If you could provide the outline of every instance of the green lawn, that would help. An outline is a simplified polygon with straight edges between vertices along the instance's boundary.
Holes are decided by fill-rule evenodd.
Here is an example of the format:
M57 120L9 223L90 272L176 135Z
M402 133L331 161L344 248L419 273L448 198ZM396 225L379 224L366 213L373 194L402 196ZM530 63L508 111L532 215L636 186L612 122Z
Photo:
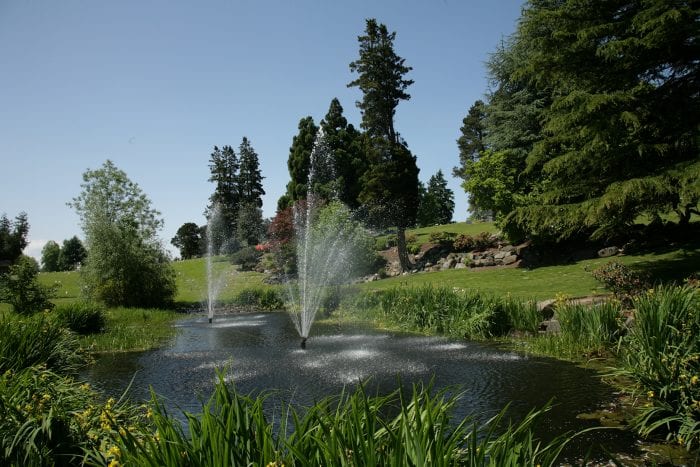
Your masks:
M533 269L515 268L508 268L481 270L477 269L456 269L437 272L412 274L364 284L359 287L364 290L379 290L394 287L412 287L429 284L479 290L485 292L497 294L509 293L514 296L526 299L542 299L553 298L559 293L573 297L607 293L603 286L593 278L589 271L612 259L590 259L571 264L541 267ZM685 248L635 255L615 257L614 259L633 267L647 271L656 279L666 281L679 281L692 273L700 271L700 243Z
M431 233L438 232L448 232L458 234L464 234L473 236L482 232L495 232L498 230L492 222L477 222L473 223L460 222L454 223L407 230L406 236L416 235L416 243L419 244L427 243ZM377 237L377 242L385 241L388 235L382 235Z

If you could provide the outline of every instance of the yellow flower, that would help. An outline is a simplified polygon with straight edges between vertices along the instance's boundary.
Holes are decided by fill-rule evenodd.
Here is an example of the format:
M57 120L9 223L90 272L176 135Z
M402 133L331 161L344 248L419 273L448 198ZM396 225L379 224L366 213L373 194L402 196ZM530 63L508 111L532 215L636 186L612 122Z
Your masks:
M653 390L652 392L651 390L647 392L647 396L650 398L654 398L655 394Z
M677 439L678 444L680 445L684 444L684 438L682 436L678 436Z
M153 416L153 412L151 408L150 407L147 409L146 416L147 418L151 418Z
M119 447L115 446L111 446L108 451L107 454L107 455L111 457L117 458L121 455Z
M112 459L108 465L108 467L119 467L121 465L116 459Z
M700 379L697 375L693 375L690 381L690 384L693 385L697 384Z
M90 385L89 383L85 383L81 385L80 384L79 389L80 389L85 391L90 389Z

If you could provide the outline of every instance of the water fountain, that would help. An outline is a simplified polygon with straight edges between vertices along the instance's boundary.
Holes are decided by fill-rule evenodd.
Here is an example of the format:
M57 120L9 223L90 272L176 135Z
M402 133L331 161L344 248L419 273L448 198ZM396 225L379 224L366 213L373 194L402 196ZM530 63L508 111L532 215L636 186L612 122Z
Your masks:
M289 306L292 320L301 339L301 348L305 350L307 341L315 316L321 307L325 292L329 286L343 282L351 267L351 255L354 236L359 234L357 224L350 221L351 211L338 201L326 202L316 193L317 185L332 179L332 155L327 145L322 129L319 129L310 158L310 166L307 187L307 197L305 202L294 205L294 227L296 238L297 281L288 283Z
M216 299L224 284L224 275L216 271L213 264L217 252L215 247L222 242L217 241L217 236L220 232L221 210L217 203L212 208L209 214L206 233L207 253L205 265L206 269L207 286L206 309L207 307L208 322L212 323L214 315L214 311Z

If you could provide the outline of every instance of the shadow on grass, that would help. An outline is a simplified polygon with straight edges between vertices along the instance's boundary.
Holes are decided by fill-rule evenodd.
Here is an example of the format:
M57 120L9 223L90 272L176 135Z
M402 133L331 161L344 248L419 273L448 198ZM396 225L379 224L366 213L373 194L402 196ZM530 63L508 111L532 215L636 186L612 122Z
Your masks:
M656 281L663 283L673 283L680 284L693 273L700 272L700 242L692 242L694 243L683 245L680 249L677 245L651 251L643 253L651 256L649 258L630 265L633 268L647 273ZM656 256L668 256L661 258L653 258Z

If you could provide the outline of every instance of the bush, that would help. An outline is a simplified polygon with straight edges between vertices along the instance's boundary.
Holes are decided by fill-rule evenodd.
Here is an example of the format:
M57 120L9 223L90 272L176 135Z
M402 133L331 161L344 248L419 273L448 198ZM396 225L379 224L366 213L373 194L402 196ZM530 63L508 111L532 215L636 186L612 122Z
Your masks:
M592 275L599 281L619 299L627 303L633 297L645 291L651 287L650 279L647 274L634 270L618 261L610 261L597 268L592 271Z
M496 239L491 233L487 232L480 232L473 237L473 243L474 241L473 249L478 250L486 250L495 246L496 244Z
M35 365L45 365L48 369L58 372L74 372L85 362L79 350L79 344L75 336L42 313L31 317L21 317L6 316L0 319L0 373L7 371L17 371Z
M456 236L456 233L441 231L437 232L432 232L429 236L429 240L431 243L448 244L452 244Z
M56 308L53 313L57 322L63 326L78 334L85 335L102 332L106 323L105 312L104 308L100 305L93 302L78 302L65 305L61 305Z
M242 271L251 271L255 269L262 255L261 252L257 251L254 246L248 246L240 249L231 255L231 261L234 265L238 265Z
M247 288L238 293L234 301L237 305L254 307L261 310L279 310L284 308L284 302L280 296L276 289L268 288Z
M421 252L421 246L419 245L413 244L409 244L408 246L407 244L407 249L408 253L415 255Z
M453 249L458 252L462 252L471 251L475 246L475 242L473 237L469 235L465 234L461 234L453 241Z
M16 313L28 315L45 310L50 310L54 306L49 300L54 294L55 288L45 286L39 283L38 278L38 265L34 259L25 256L21 256L16 263L9 268L8 272L0 276L0 301L8 303L13 306L13 308Z

